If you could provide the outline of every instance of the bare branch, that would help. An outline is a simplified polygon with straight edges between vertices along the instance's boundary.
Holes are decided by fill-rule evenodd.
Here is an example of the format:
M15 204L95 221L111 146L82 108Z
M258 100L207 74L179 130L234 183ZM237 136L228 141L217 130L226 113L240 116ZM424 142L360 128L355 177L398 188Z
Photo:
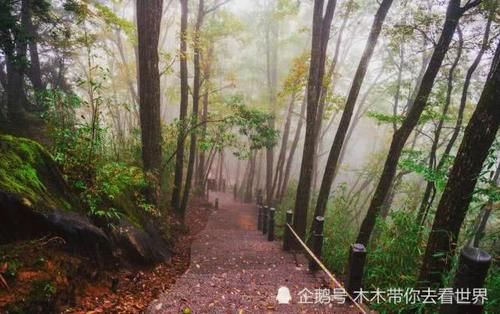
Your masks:
M215 11L222 6L230 2L232 0L224 0L226 1L222 1L216 4L210 8L209 8L204 11L204 15L207 15Z

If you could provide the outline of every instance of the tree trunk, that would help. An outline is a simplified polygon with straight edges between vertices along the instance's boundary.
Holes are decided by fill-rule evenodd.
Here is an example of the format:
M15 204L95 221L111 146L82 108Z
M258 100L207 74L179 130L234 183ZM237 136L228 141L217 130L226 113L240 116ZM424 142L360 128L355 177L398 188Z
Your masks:
M138 48L140 113L142 146L142 154L144 171L148 174L152 175L154 179L150 183L150 190L147 197L157 205L159 201L159 178L162 158L161 141L160 100L160 78L158 66L158 42L160 30L162 5L163 0L152 0L145 2L141 1L137 3Z
M277 82L278 52L278 22L273 19L269 19L266 31L266 57L267 79L269 98L269 108L271 113L271 117L269 120L269 127L274 129L275 123L276 90ZM271 205L273 194L273 178L274 156L274 147L268 147L266 150L266 180L265 184L266 188L266 202Z
M322 130L324 111L328 92L327 89L330 89L333 94L336 82L335 77L335 72L340 53L340 47L342 43L343 34L350 14L353 8L353 1L351 0L347 4L347 9L344 15L335 46L334 54L329 68L323 83L321 87L318 110L317 114L315 151L313 165L313 177L312 190L316 192L319 173L318 165L319 167L320 156L323 146L323 140L324 136L320 135Z
M176 161L173 187L171 205L181 217L183 214L180 207L180 201L183 178L184 164L184 138L186 130L186 120L188 105L189 88L188 83L187 51L188 0L180 0L181 4L181 18L180 41L180 69L181 91L179 122L179 127L177 143Z
M241 161L238 157L237 162L237 167L235 180L234 185L234 190L235 190L234 194L237 199L238 193L237 193L239 185L240 177Z
M335 137L327 162L315 210L314 216L323 216L326 208L331 187L344 141L350 124L356 102L370 61L372 56L380 34L384 20L392 4L392 0L384 0L377 11L372 26L363 55L358 66L346 103L342 117L338 128Z
M44 89L41 77L41 73L39 57L37 44L38 36L37 31L37 27L33 25L31 8L31 0L23 0L22 25L24 29L28 36L28 43L30 58L30 65L28 69L28 75L36 92Z
M416 93L415 99L409 110L408 114L401 126L394 134L382 174L376 188L366 216L363 221L356 241L367 246L381 207L388 194L396 172L398 163L401 153L408 138L418 123L420 117L426 105L436 77L438 73L451 41L459 20L465 10L460 7L460 0L450 0L446 14L446 18L441 35L432 55L431 59Z
M10 119L15 120L22 117L25 112L25 108L27 104L23 74L21 67L17 65L17 63L11 59L13 57L7 57L7 87L8 87L6 92L7 96L7 103L8 115Z
M438 164L438 169L442 168L446 159L449 155L460 133L462 126L464 113L467 100L468 92L472 76L480 63L483 56L489 45L489 40L491 25L496 10L492 8L489 15L483 36L482 44L480 49L477 54L475 59L467 71L463 86L457 120L451 137L448 143Z
M198 117L200 93L201 78L200 59L201 48L200 37L200 32L203 21L204 13L204 0L199 0L198 14L194 32L194 55L193 60L194 66L193 89L192 95L193 103L191 125L198 125ZM195 163L197 143L197 131L195 130L191 132L189 156L185 184L181 203L180 212L185 215L186 210L192 185L192 181Z
M294 93L291 97L286 117L286 120L283 131L281 146L276 167L276 169L273 181L271 195L274 200L275 192L279 195L280 185L282 179L288 143L290 130L291 126L291 120L296 96Z
M282 200L287 189L291 170L291 168L300 137L303 125L304 117L306 109L306 96L302 102L300 114L298 121L293 141L291 145L284 172L282 183L280 184L281 188L278 197L279 201Z
M217 189L218 191L222 191L223 189L223 182L224 178L223 174L224 158L224 152L223 148L222 148L219 153L218 176L217 185Z
M208 110L209 94L208 88L210 79L212 51L214 51L210 48L209 48L206 55L204 54L200 54L200 60L202 61L203 69L203 74L204 90L202 102L203 104L202 116L201 116L203 124L201 132L203 141L206 138L207 130ZM206 162L206 156L205 151L201 150L199 156L198 172L200 176L197 183L197 190L201 192L202 194L205 189L203 176L201 174L205 172Z
M361 98L358 104L358 107L355 114L351 124L348 130L344 140L338 161L338 165L342 165L343 160L347 151L348 144L349 144L355 129L363 116L365 115L369 108L369 105L366 106L364 105L373 89L379 84L379 80L381 76L382 76L384 72L384 68L382 66L381 70L375 79L367 89L364 94ZM338 172L335 170L334 176L332 180L332 185L335 180L336 176Z
M246 184L245 198L244 198L247 203L251 202L253 198L253 186L255 174L256 167L257 151L253 151L252 153L251 151L251 156L249 162L249 168L247 186Z
M324 75L326 54L327 46L329 38L331 24L336 4L336 0L329 0L325 12L323 16L324 5L324 1L320 0L315 0L314 4L312 41L310 65L307 92L307 108L306 127L305 142L295 203L294 210L294 215L293 228L302 239L305 238L307 222L307 215L311 190L313 163L315 150L317 113L319 97ZM295 240L294 246L299 247Z
M462 54L463 38L459 25L457 28L457 32L459 36L459 41L456 58L454 60L448 74L447 83L447 89L445 102L442 114L435 131L432 146L429 155L428 168L437 171L441 170L437 166L437 152L442 131L444 124L445 116L447 115L451 101L453 87L454 73ZM427 183L426 187L419 209L417 216L417 220L422 226L425 222L427 213L433 203L428 200L433 200L433 196L436 192L434 181L430 180Z
M499 128L500 122L500 108L498 101L500 94L500 48L500 43L497 48L490 72L476 109L469 122L449 176L444 192L439 203L427 246L418 282L430 286L441 285L441 276L450 270L452 257L455 253L458 237L470 203L472 198L476 183L481 173L482 167Z
M122 64L125 70L126 81L130 95L132 101L137 103L139 101L137 93L133 83L133 80L131 76L130 71L125 54L123 44L121 37L121 34L119 30L115 30L116 43Z

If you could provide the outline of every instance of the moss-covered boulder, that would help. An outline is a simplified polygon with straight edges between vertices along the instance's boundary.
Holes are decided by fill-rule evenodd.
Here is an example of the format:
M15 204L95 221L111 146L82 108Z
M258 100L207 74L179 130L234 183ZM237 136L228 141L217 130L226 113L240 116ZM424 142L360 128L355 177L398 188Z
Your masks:
M0 244L22 239L29 239L49 234L61 236L66 240L68 248L87 255L107 257L113 256L109 239L103 231L92 224L86 216L77 198L71 191L54 161L48 152L40 145L33 141L8 135L0 135Z
M109 191L102 191L110 198L103 200L103 207L115 208L121 216L111 228L107 222L97 219L88 219L88 210L83 207L78 198L68 185L53 158L42 146L32 140L6 135L0 135L0 244L11 242L17 240L30 239L49 234L61 236L65 239L68 249L80 254L103 257L117 257L128 262L145 264L168 260L172 254L159 228L148 213L137 204L136 194L140 194L140 184L128 186L130 182L141 181L138 175L143 172L134 168L129 169L120 167L104 167L98 177L107 182L114 182Z
M41 213L52 211L55 208L66 211L79 212L83 211L76 197L70 190L59 170L49 153L39 144L31 140L24 138L20 138L8 135L0 135L0 191L14 195L21 199L26 205Z

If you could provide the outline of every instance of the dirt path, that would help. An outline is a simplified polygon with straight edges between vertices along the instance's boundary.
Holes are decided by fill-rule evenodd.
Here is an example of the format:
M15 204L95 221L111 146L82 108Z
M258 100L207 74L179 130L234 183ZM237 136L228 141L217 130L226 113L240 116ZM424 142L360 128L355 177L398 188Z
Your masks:
M299 292L306 288L313 293L322 286L322 279L314 276L307 271L307 265L304 260L298 262L293 254L286 253L281 248L281 242L268 242L261 232L256 230L256 210L255 205L234 202L229 194L214 194L211 198L219 197L219 209L211 215L205 229L198 234L192 245L190 267L168 291L150 304L146 313L191 313L190 308L195 313L265 313L269 312L290 313L358 313L351 307L332 302L328 304L301 304ZM276 298L278 289L283 286L287 287L292 298L289 304L278 304ZM308 298L313 303L314 298Z

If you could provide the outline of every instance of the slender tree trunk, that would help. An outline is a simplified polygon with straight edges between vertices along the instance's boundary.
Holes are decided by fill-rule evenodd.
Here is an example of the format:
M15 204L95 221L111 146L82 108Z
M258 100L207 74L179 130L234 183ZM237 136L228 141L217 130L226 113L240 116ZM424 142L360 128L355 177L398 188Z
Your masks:
M288 143L290 130L291 126L291 120L296 96L295 94L291 96L290 102L286 116L286 120L283 131L281 146L276 167L276 169L273 181L271 194L273 199L276 191L277 195L280 189L280 185L282 178Z
M213 51L210 47L207 54L200 54L200 60L202 61L203 69L203 82L204 90L202 102L203 104L202 117L203 126L201 132L202 136L202 140L206 140L207 130L208 113L209 97L209 93L208 88L210 79L212 51ZM198 174L205 173L206 161L206 156L205 151L201 150L199 156ZM204 180L202 176L198 178L197 189L201 192L205 191L205 187L203 184Z
M482 44L480 49L477 54L475 59L467 71L463 86L459 109L456 124L451 137L448 143L438 164L438 168L440 169L443 167L447 157L448 157L460 133L462 126L464 113L467 100L468 92L472 76L476 70L481 61L484 54L488 47L490 34L491 25L494 15L495 10L493 8L490 12L485 29L483 36Z
M329 0L323 16L324 4L323 0L314 0L313 28L310 65L307 92L307 108L306 127L305 142L295 203L294 210L294 215L293 228L302 239L305 239L307 220L307 215L310 198L314 155L315 151L317 113L319 97L324 75L325 67L326 52L330 33L331 24L336 5L336 0ZM294 243L294 246L298 247L298 243Z
M443 107L443 111L435 131L432 146L429 155L428 168L437 171L441 170L437 166L437 152L439 145L441 134L444 124L445 117L448 113L452 95L453 89L454 73L462 55L463 39L462 33L459 25L457 28L457 32L459 36L459 41L456 58L454 60L448 74L447 83L447 89L445 102ZM426 187L419 209L417 216L417 220L422 226L425 222L427 213L433 203L428 200L433 199L433 195L436 191L434 181L428 180L426 186Z
M377 185L366 216L363 221L356 241L367 246L379 212L388 194L396 172L400 156L403 149L408 138L418 123L420 117L426 105L436 77L438 73L451 41L459 20L465 11L460 6L460 0L450 0L446 14L446 18L441 35L432 55L431 59L416 93L415 94L414 101L410 108L406 118L403 122L401 126L394 134L382 174Z
M306 98L305 96L301 106L300 116L298 120L294 138L292 142L286 164L283 177L282 183L280 184L281 188L278 198L280 202L283 198L287 190L291 169L298 144L303 125L306 108Z
M490 72L476 109L469 122L452 168L444 191L439 203L427 246L418 282L427 285L432 286L441 284L441 276L450 270L452 256L454 255L460 230L468 210L478 178L480 174L485 160L498 131L500 123L500 107L498 103L500 96L500 47L500 43L497 48Z
M223 182L224 178L223 174L224 156L224 151L222 148L219 153L219 162L217 186L217 190L220 191L224 190L223 189Z
M33 23L32 18L32 12L31 8L33 0L23 0L23 7L24 7L22 15L22 25L29 38L28 39L28 43L30 58L30 65L27 72L31 82L36 92L44 89L41 77L41 71L38 50L37 43L38 39L37 28Z
M181 19L180 42L180 69L181 93L179 123L179 132L177 142L176 164L175 166L174 183L172 193L171 205L181 217L183 214L180 207L184 167L184 147L185 145L184 138L186 130L186 121L188 105L188 99L189 95L187 57L187 40L188 6L188 0L180 0L181 6Z
M207 185L207 181L211 171L215 157L217 152L214 146L213 145L209 153L207 162L207 166L203 175L203 183L202 181L203 187L207 188L206 187Z
M237 163L236 178L235 176L234 188L235 192L234 193L235 197L239 196L237 194L238 188L240 185L239 183L240 179L240 175L241 161L238 157Z
M346 103L342 117L329 155L316 206L314 216L323 216L325 211L334 177L344 141L350 124L356 102L370 61L376 46L381 29L386 16L392 4L392 0L384 0L377 11L373 23L366 45L364 52L357 69Z
M319 173L319 168L320 155L322 150L323 140L324 136L320 135L322 129L323 123L324 109L326 104L327 94L328 94L327 89L330 89L333 94L336 82L335 77L336 66L337 66L340 53L340 48L342 43L343 35L348 19L353 7L353 1L351 0L347 4L347 10L344 15L335 46L335 49L333 57L320 91L319 105L318 107L316 127L316 134L315 151L313 165L313 177L312 190L317 191L317 184Z
M269 19L266 34L266 59L268 94L269 92L269 108L271 113L271 117L269 120L269 127L274 128L275 124L276 89L277 83L278 52L278 22L273 19ZM274 156L274 147L268 147L266 150L266 180L265 184L266 188L266 202L271 205L273 194L273 178Z
M344 158L353 133L361 119L368 110L369 106L367 104L365 109L365 104L370 94L374 88L378 85L380 77L384 74L384 69L382 66L381 70L375 79L367 89L361 98L358 104L358 107L355 114L351 124L348 130L343 143L340 155L338 159L338 165L342 164ZM335 181L336 176L338 172L336 170L331 184Z
M136 102L137 103L139 101L137 93L133 83L133 80L131 76L130 71L125 54L122 40L120 30L115 30L116 43L122 64L124 68L126 78L125 78L127 85L132 101Z
M244 172L243 179L238 192L239 198L243 200L244 202L249 178L250 166L251 165L250 158L246 164Z
M245 198L244 198L247 203L251 202L253 198L253 187L256 167L257 151L253 151L250 158L249 162L249 166L248 179L246 187Z
M204 0L199 0L198 14L194 32L194 55L193 60L194 66L193 89L192 95L193 103L193 107L191 125L198 125L199 100L200 98L201 74L200 62L201 44L200 31L203 23L204 11ZM195 130L191 132L189 156L185 185L182 198L180 211L184 216L187 206L192 185L192 181L195 165L195 161L197 149L197 131Z
M138 56L139 88L142 147L142 154L144 171L148 174L152 175L154 179L150 183L151 186L147 196L157 205L159 201L159 179L162 159L161 142L160 99L160 78L158 66L159 59L158 54L158 41L159 37L161 20L162 0L153 0L145 2L141 1L137 3Z

